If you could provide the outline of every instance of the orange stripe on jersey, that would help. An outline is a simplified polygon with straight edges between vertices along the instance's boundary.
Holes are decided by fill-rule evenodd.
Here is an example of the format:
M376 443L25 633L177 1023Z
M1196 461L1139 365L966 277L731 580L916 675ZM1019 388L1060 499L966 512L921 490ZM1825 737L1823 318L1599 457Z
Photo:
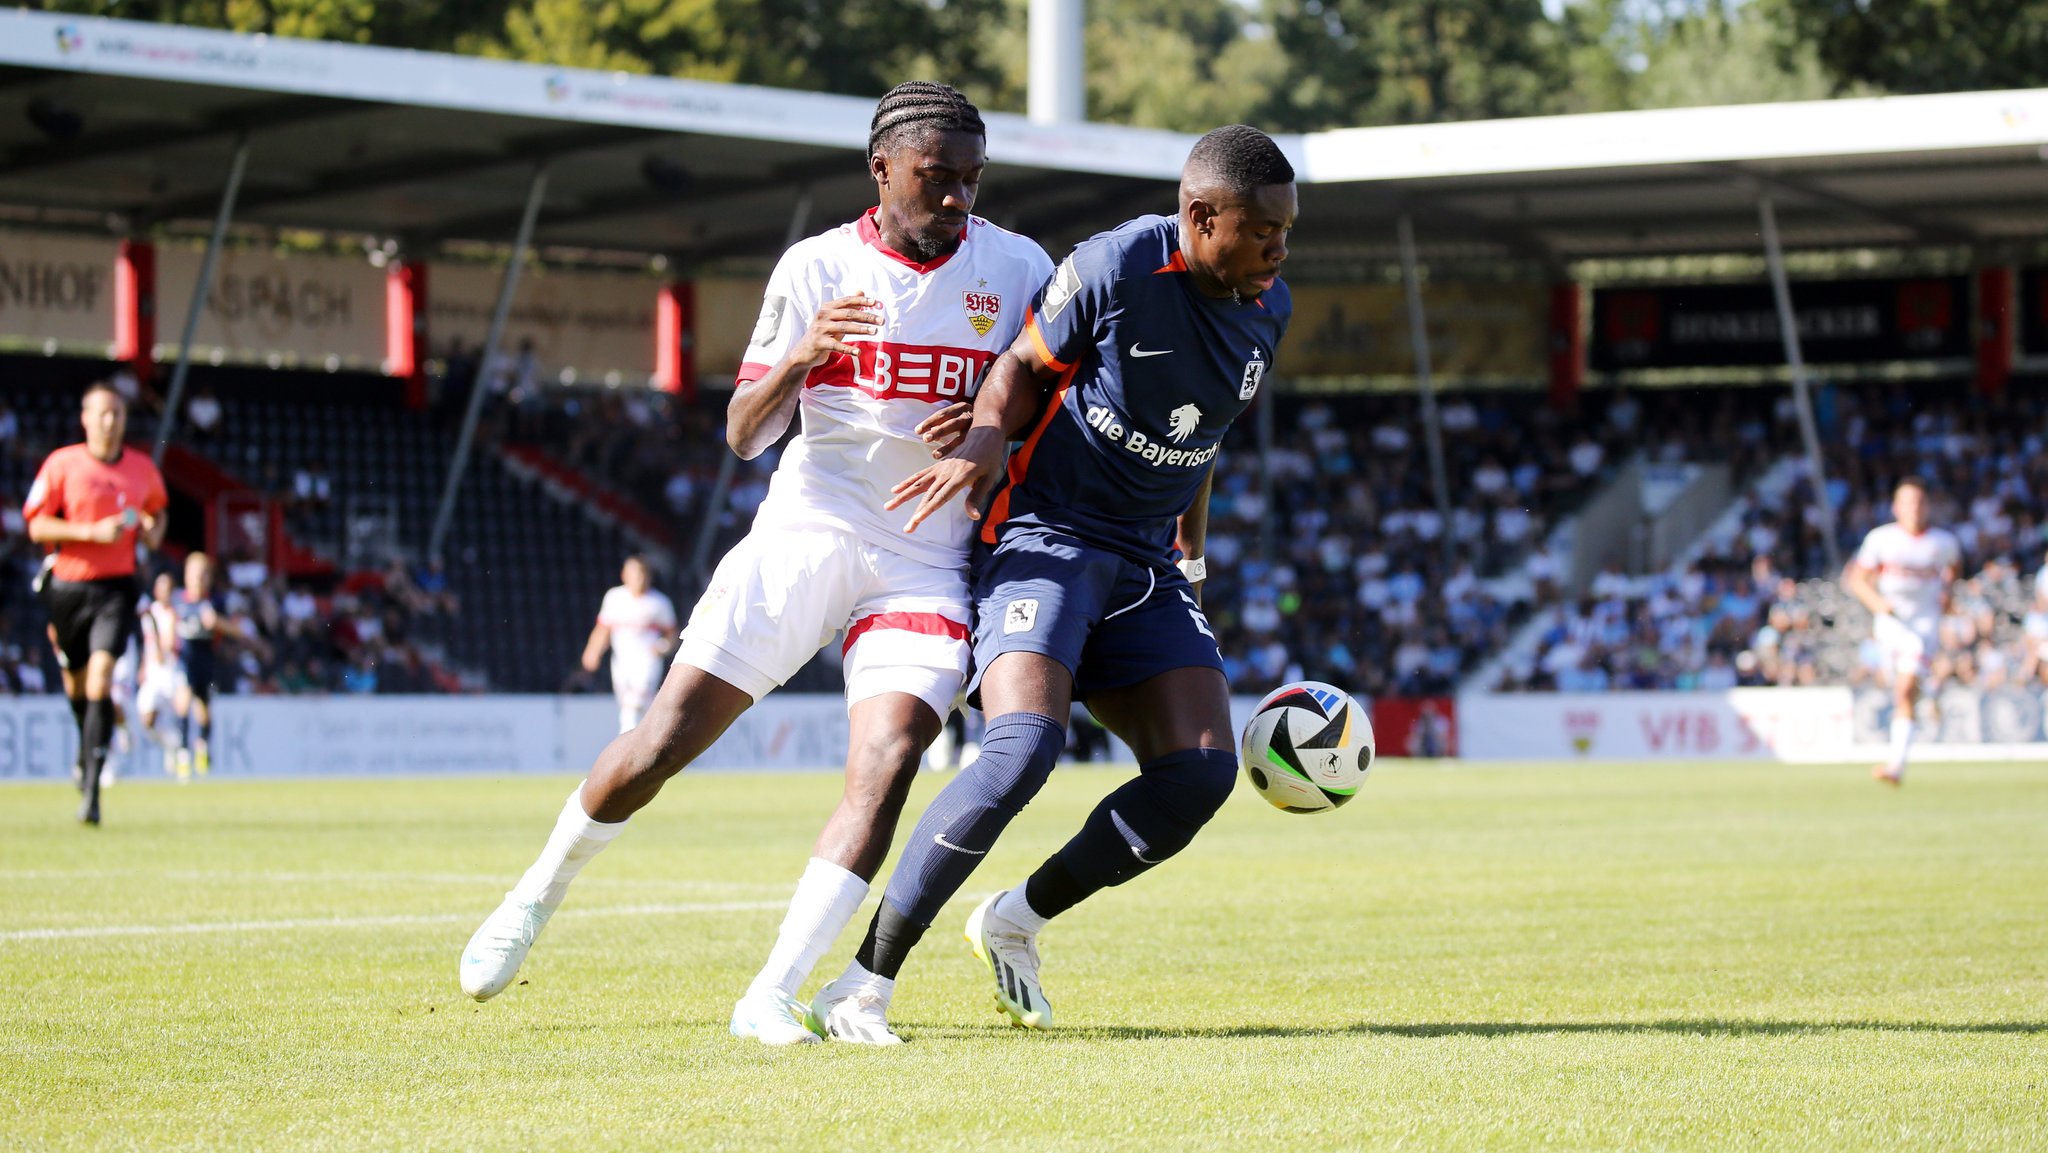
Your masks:
M862 618L849 627L841 655L849 653L857 640L871 629L896 630L949 638L965 642L971 639L966 625L937 613L921 612L887 612Z
M1072 366L1056 357L1046 343L1039 327L1036 323L1035 313L1027 307L1025 330L1030 336L1034 347L1042 362L1055 371L1070 371Z
M1018 451L1011 456L1008 465L1008 483L999 495L985 518L981 536L984 542L993 545L996 541L996 529L1008 518L1010 499L1014 490L1023 480L1030 466L1031 460L1040 441L1059 411L1071 385L1076 369L1070 366L1066 368L1056 391L1048 400L1045 411Z
M1154 275L1189 271L1183 252L1177 249L1165 265L1154 270Z

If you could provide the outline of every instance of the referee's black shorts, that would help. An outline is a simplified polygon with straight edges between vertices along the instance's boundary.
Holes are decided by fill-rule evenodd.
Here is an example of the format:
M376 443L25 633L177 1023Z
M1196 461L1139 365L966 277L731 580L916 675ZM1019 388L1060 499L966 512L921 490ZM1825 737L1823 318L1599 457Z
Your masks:
M59 664L66 669L83 671L92 652L106 652L118 657L124 650L136 624L137 582L132 575L77 582L48 579L41 594L55 629Z

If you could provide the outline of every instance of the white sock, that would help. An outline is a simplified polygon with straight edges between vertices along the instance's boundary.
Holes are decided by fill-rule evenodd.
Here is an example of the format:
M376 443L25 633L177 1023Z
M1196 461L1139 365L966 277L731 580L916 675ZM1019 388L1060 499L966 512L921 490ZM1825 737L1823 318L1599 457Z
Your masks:
M633 706L621 706L619 713L619 731L621 735L636 727L642 716L642 710Z
M1002 895L991 910L997 915L1015 924L1029 934L1037 934L1047 925L1048 919L1031 908L1026 897L1026 885L1020 883Z
M820 858L811 858L801 878L768 959L748 989L748 996L772 992L794 997L826 950L833 944L869 892L869 884L846 869Z
M585 864L623 831L626 822L604 823L590 818L582 808L580 784L569 798L542 853L507 895L515 899L551 908L560 904L570 884Z
M878 992L885 1007L893 996L895 980L877 975L868 970L855 959L836 981L832 982L829 988L849 988L859 985L865 985Z
M1903 771L1907 762L1908 752L1915 735L1917 726L1915 721L1910 717L1895 716L1890 723L1890 752L1889 767L1895 771Z

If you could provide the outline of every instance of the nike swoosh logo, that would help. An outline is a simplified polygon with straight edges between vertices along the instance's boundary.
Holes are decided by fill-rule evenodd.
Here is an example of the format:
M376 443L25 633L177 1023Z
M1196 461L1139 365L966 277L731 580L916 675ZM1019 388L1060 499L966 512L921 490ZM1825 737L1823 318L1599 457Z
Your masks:
M1135 358L1143 358L1169 354L1174 350L1142 350L1139 345L1134 343L1130 350L1130 355Z
M947 841L943 834L934 834L934 842L941 847L954 851L974 855L986 855L987 850L970 850Z

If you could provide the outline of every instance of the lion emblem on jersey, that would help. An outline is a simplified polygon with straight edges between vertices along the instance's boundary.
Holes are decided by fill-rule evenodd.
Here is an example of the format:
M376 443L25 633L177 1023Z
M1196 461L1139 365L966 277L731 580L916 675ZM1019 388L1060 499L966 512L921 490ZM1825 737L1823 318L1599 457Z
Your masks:
M965 309L969 322L979 336L986 336L995 325L1001 309L1001 295L995 293L971 291L963 294Z
M1169 415L1169 434L1175 443L1184 442L1196 429L1202 414L1197 406L1191 403L1174 410Z

